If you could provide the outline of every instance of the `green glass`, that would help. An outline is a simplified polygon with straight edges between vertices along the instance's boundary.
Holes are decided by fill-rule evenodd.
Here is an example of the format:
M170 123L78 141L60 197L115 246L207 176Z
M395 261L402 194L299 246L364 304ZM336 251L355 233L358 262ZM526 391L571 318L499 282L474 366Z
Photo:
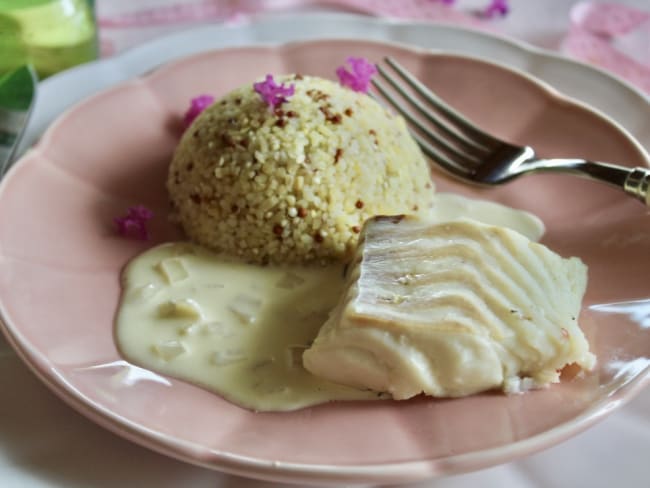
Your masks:
M88 0L0 0L0 75L28 63L32 63L41 79L68 68L97 58L98 54L97 34L93 11L93 2Z

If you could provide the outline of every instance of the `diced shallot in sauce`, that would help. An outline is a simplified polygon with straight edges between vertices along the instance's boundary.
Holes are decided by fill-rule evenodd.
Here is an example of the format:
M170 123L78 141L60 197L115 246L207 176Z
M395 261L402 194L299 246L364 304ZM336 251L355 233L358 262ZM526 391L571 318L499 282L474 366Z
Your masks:
M169 300L160 304L158 308L158 313L160 317L167 318L190 319L193 320L200 320L202 317L200 306L192 299L172 299L174 300Z
M245 324L250 324L255 323L262 306L262 303L261 299L245 294L238 294L235 298L231 305L228 307L231 312L238 317L241 322Z
M181 342L173 340L168 340L157 344L153 346L154 352L161 358L166 361L170 361L174 359L182 354L186 352L186 350L184 346Z
M218 366L222 366L235 363L247 359L247 356L240 350L227 349L220 351L216 351L212 353L211 360L212 364Z
M223 338L228 338L235 335L235 330L227 324L219 322L210 322L206 323L194 323L184 327L180 331L181 335L189 335L191 336L200 334L204 336L215 336Z
M293 289L299 286L305 282L305 279L295 273L289 271L280 278L276 284L277 288L289 289Z
M144 303L153 298L159 291L159 287L153 283L147 283L130 289L128 295L127 293L126 299L131 303L135 303L139 304Z
M169 284L173 284L182 281L189 277L189 274L183 263L182 259L175 257L174 257L161 260L156 267L156 268L166 281Z

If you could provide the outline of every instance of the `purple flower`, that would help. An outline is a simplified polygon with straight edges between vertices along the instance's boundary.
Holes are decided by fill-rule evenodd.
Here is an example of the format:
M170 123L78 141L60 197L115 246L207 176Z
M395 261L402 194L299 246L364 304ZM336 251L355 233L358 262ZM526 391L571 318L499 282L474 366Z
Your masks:
M370 81L372 77L377 71L376 66L364 58L349 57L346 61L350 66L353 72L349 72L344 66L340 66L336 71L340 84L348 87L355 91L360 92L367 93L370 86Z
M491 0L489 5L482 11L482 15L487 18L493 18L498 16L502 17L507 15L509 12L509 6L507 0Z
M266 81L254 83L253 88L261 97L268 106L272 109L274 109L283 103L287 101L287 97L292 96L295 91L295 85L293 84L286 88L284 83L277 85L271 74L267 74L265 80Z
M214 97L207 95L200 95L197 97L192 99L189 107L184 116L184 120L185 128L189 127L196 117L204 110L214 102Z
M121 217L115 217L113 220L117 230L118 234L124 237L130 237L142 240L149 240L149 233L147 227L147 222L153 217L154 212L142 205L139 205L129 208L126 215Z

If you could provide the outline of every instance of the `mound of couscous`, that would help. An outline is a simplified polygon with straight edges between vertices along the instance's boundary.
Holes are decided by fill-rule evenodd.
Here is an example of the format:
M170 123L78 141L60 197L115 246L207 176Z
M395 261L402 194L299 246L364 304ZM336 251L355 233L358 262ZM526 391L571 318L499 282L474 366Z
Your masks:
M306 262L316 260L344 259L353 253L364 221L377 214L419 213L431 207L434 193L427 163L408 131L402 118L392 115L370 97L324 79L290 74L279 80L296 86L294 93L278 107L269 107L250 84L235 90L205 109L184 134L171 163L167 184L175 215L190 239L211 249L238 256L253 262Z

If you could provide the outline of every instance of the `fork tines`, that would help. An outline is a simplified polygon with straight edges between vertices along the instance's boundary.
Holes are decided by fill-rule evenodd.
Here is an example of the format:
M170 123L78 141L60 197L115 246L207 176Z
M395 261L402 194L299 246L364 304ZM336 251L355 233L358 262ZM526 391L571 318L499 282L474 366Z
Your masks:
M397 111L409 122L413 136L425 154L451 172L463 176L470 172L501 142L477 128L468 120L431 91L420 81L392 58L388 57L384 59L390 70L381 65L376 66L383 83L374 78L372 81L381 98Z

